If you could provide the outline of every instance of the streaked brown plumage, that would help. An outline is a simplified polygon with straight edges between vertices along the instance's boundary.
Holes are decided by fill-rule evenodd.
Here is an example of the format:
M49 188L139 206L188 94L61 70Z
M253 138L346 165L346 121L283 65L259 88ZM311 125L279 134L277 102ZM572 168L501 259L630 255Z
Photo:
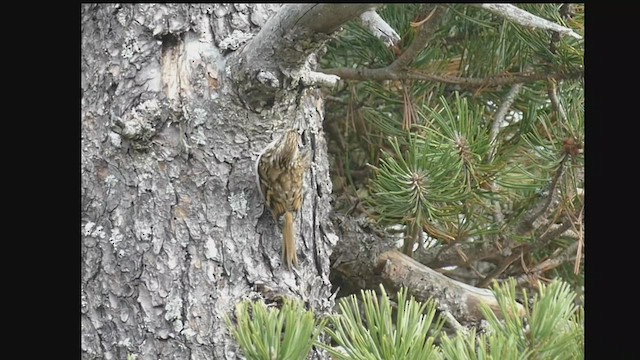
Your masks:
M257 173L260 190L267 206L271 211L275 220L284 215L282 258L288 269L297 264L296 241L294 234L294 220L296 212L301 208L304 192L304 174L310 164L310 152L300 152L298 148L299 136L296 130L287 130L282 137L271 143L260 156L257 161Z

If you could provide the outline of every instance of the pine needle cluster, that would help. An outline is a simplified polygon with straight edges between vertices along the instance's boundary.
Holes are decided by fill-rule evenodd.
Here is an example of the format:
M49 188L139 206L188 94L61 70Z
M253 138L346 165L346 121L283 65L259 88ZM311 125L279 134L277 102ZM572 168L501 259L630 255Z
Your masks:
M500 305L500 316L487 306L483 306L482 311L487 323L481 331L472 328L449 335L442 331L444 322L439 314L437 302L431 300L425 303L418 302L403 288L391 299L382 286L379 292L367 290L340 300L338 313L318 320L312 311L306 310L299 300L287 300L281 309L269 308L262 302L245 301L237 306L235 323L227 317L226 321L244 356L251 360L306 359L313 347L330 355L332 359L391 360L429 360L452 359L466 360L495 359L550 359L584 359L584 309L574 304L576 295L567 282L555 281L548 285L541 285L538 293L532 297L525 295L523 300L526 311L522 315L517 309L515 280L492 288Z
M403 73L394 80L345 80L345 86L332 94L327 104L326 128L334 147L333 181L338 207L348 211L358 209L385 228L404 225L405 253L409 254L425 245L425 235L441 245L472 242L481 247L507 241L527 254L525 267L511 268L504 275L519 276L531 268L551 270L538 272L548 277L560 276L581 285L581 250L583 245L584 143L584 41L550 31L525 27L471 4L449 5L428 43L418 51ZM377 12L403 39L391 49L357 22L349 23L342 34L330 45L322 64L323 68L385 68L410 48L431 8L421 4L386 5ZM584 34L584 4L517 4L522 10ZM573 250L575 262L564 261L561 266L545 267L544 262L565 249ZM439 80L430 81L402 78L403 74L423 74Z

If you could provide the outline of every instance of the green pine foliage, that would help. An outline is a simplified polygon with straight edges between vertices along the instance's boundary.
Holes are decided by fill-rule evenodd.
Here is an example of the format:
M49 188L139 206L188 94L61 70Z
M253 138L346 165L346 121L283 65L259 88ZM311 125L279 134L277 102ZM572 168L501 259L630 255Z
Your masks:
M397 293L397 310L393 307L382 285L380 298L373 290L361 291L362 309L356 296L351 296L341 301L339 305L340 313L330 318L329 326L324 330L338 346L330 346L320 343L319 346L327 350L333 359L349 359L376 360L380 359L397 360L420 360L441 359L438 349L434 344L442 326L442 321L436 318L436 307L433 301L422 303L418 302L412 297L408 297L406 289Z
M457 229L458 233L449 236L460 236L460 231L466 236L479 235L493 230L486 201L497 198L500 194L492 194L480 187L501 170L503 163L487 164L484 161L490 151L490 140L488 132L482 127L475 125L481 122L482 111L478 105L472 105L464 98L457 96L451 101L447 101L443 96L436 108L424 108L424 112L430 119L430 123L416 127L416 131L408 135L407 146L402 147L398 138L390 138L389 143L394 152L383 152L380 166L376 168L376 177L371 184L368 204L378 212L378 221L384 224L405 223L417 223L422 228L429 228L437 220L438 225L445 229ZM464 214L464 222L459 216Z
M471 241L484 244L496 242L498 238L512 240L529 247L530 267L576 242L575 238L558 235L543 243L538 239L551 232L552 223L570 217L574 233L582 233L584 146L584 40L519 25L478 7L467 4L452 4L442 18L433 36L408 66L407 71L455 79L483 80L483 85L466 85L462 82L404 80L372 81L346 81L344 87L332 94L337 101L327 101L327 125L333 138L340 138L339 146L331 146L335 162L332 167L338 208L352 210L360 203L367 216L385 227L401 224L406 226L405 238L418 238L417 233L423 231L442 244ZM415 25L427 17L433 4L396 4L377 9L380 15L402 38L396 49L391 49L356 22L346 24L343 33L331 43L321 64L322 68L384 68L410 47L421 26ZM521 9L571 29L584 37L584 4L517 4ZM559 196L531 230L522 224L550 189L557 176ZM515 83L501 84L501 80L529 74L544 74L537 80L523 82L500 123L495 120L507 97L514 89ZM547 273L547 277L559 276L579 287L582 283L582 270L578 260L577 273L573 263L566 262Z
M281 308L267 306L263 301L252 302L247 300L237 304L235 315L237 321L235 325L229 317L225 318L225 322L242 350L243 354L250 360L297 360L306 358L323 327L324 320L316 320L314 313L304 309L304 305L299 301L286 298Z
M487 306L483 306L482 312L489 324L488 329L485 333L477 334L475 330L465 334L458 334L454 337L443 337L441 347L446 358L463 360L496 359L584 359L584 308L574 305L576 295L566 282L556 281L548 285L541 285L539 293L530 298L525 295L526 314L522 317L517 312L515 305L516 290L514 280L499 286L495 286L494 290L504 318L500 318Z
M250 359L305 359L313 346L325 351L334 359L385 360L435 359L470 360L509 360L513 359L532 360L552 359L563 360L584 359L584 309L574 304L576 295L567 282L555 281L548 285L541 284L538 293L533 296L524 296L524 314L517 310L515 280L493 287L500 309L500 316L487 306L481 308L487 323L480 332L475 328L449 335L442 331L444 322L437 312L437 304L431 300L425 303L418 302L403 289L395 295L396 303L392 302L382 286L379 293L370 290L362 291L359 297L352 295L339 301L339 312L319 321L312 312L305 309L300 300L286 300L281 310L269 308L262 302L252 303L246 300L237 306L235 324L227 317L227 324L246 357Z

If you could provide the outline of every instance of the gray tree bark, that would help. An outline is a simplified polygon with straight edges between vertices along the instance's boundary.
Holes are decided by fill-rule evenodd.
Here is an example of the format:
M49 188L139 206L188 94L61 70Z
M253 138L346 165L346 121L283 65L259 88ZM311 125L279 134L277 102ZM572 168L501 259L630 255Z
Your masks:
M294 296L304 299L310 307L321 312L330 309L329 255L337 239L329 218L331 189L325 141L321 126L324 110L318 89L297 86L296 67L314 65L306 59L321 47L327 37L310 35L333 32L342 23L364 12L370 5L342 5L210 4L86 4L82 6L82 253L81 346L83 359L126 359L129 354L141 359L237 359L239 351L222 320L242 298ZM295 125L305 129L305 144L313 150L313 166L305 176L306 189L303 206L296 219L299 270L287 272L281 262L281 228L264 209L255 180L254 164L258 154L280 130ZM321 23L310 21L309 15L332 20ZM269 30L259 34L260 41L251 40L264 25Z
M435 297L443 309L452 309L463 302L468 305L456 313L462 318L477 319L476 304L492 302L493 296L485 291L457 283L391 251L390 241L355 219L339 218L336 230L331 220L329 165L325 138L321 126L324 115L323 97L313 82L330 83L336 79L315 72L315 56L330 35L343 23L375 7L370 4L160 4L86 4L82 6L82 157L81 161L82 187L81 349L83 359L126 359L130 354L138 359L239 359L238 348L223 320L243 298L277 300L284 296L298 297L320 314L332 309L331 284L351 294L361 288L377 288L380 281L391 287L410 286L417 298ZM259 194L254 166L259 152L283 130L291 127L304 130L303 143L313 151L313 164L305 176L304 203L296 219L299 268L288 272L281 262L281 225L272 219ZM313 353L312 358L327 358L323 353Z

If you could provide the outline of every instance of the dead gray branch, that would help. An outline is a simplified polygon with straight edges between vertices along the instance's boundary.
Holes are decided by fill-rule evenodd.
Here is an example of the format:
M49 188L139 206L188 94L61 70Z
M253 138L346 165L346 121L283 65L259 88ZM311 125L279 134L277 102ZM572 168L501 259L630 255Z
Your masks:
M539 17L510 4L476 4L480 7L493 13L523 26L548 30L556 31L564 35L568 35L578 39L583 39L580 35L568 28L547 20Z

